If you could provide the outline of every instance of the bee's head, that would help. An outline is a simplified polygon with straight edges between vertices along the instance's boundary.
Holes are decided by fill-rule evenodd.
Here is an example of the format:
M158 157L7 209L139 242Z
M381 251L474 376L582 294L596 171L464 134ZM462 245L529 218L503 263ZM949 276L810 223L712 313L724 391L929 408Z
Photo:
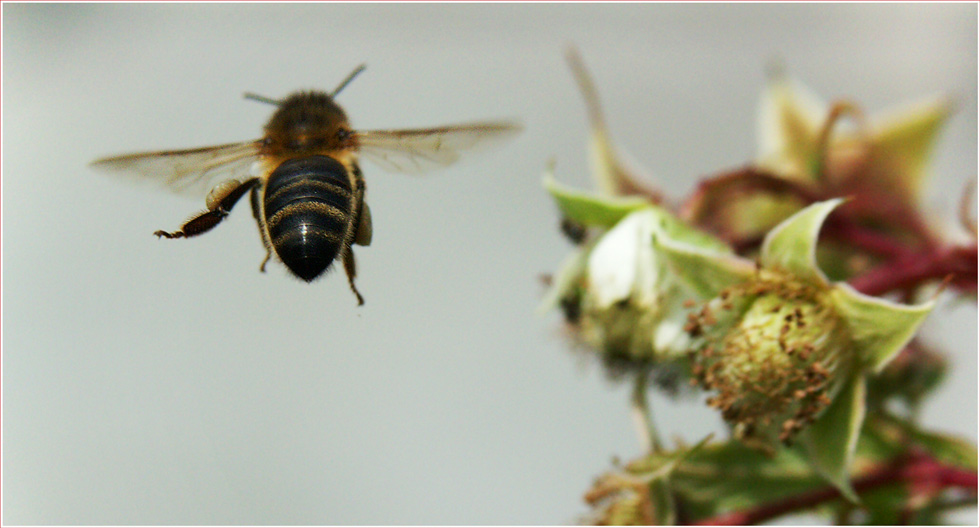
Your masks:
M347 116L341 107L335 103L334 99L340 91L365 68L361 65L345 78L331 94L318 91L305 91L297 92L280 101L248 94L246 97L277 105L278 109L265 127L266 136L264 140L266 153L284 155L292 154L325 153L353 147L352 131Z
M330 95L322 92L311 91L292 94L283 100L265 128L266 135L265 140L267 147L279 151L308 153L338 150L346 147L351 133L350 125L344 111L335 103Z

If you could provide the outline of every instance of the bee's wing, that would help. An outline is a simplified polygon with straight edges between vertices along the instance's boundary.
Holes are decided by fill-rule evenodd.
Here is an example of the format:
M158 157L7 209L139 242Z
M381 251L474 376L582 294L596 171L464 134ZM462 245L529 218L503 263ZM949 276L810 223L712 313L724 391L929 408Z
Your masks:
M361 131L355 133L355 141L362 155L383 168L392 172L418 173L448 165L459 159L461 152L487 146L516 134L522 129L520 125L512 122L496 122L494 123L479 123L426 129L381 131Z
M253 163L259 160L260 141L247 142L184 150L140 153L106 158L94 161L90 166L100 170L138 180L150 180L163 185L177 193L204 196L214 184L223 179L246 177L250 175Z

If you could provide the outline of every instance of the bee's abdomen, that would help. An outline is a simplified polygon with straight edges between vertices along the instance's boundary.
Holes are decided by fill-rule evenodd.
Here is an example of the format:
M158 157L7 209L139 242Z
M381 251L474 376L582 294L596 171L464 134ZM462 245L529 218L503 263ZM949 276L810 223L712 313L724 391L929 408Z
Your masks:
M264 195L264 215L272 244L281 261L296 275L306 281L312 281L326 270L341 251L350 232L353 204L353 194L345 166L325 155L291 159L283 163L269 176Z

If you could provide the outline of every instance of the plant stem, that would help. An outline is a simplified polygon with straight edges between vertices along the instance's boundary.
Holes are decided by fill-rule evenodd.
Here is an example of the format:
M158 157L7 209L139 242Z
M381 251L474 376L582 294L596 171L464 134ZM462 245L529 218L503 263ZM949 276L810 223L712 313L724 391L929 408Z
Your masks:
M841 219L840 216L828 219L826 223L825 232L830 236L855 247L882 257L893 259L906 257L915 251L908 244L895 240L891 237L878 231L862 227L851 219Z
M648 403L646 386L647 374L643 372L636 375L633 388L631 395L631 412L641 440L645 452L652 453L660 453L663 449L652 417L652 413Z
M850 281L851 285L857 290L869 295L881 295L893 291L914 288L929 280L941 280L948 276L952 276L952 284L961 290L977 292L977 245L950 247L931 252L910 254L874 268Z
M852 480L852 486L858 494L864 493L880 487L898 484L921 485L928 483L943 488L959 488L972 493L975 503L977 491L977 472L943 464L930 456L922 454L913 454L901 457L891 463L882 465L857 478ZM812 508L826 502L840 498L841 494L836 487L829 486L741 511L723 514L698 521L697 525L746 525L760 523L782 515Z
M848 101L837 101L831 108L818 137L817 144L817 166L815 172L815 180L824 186L828 185L826 170L828 163L830 140L833 130L845 115L850 114L858 124L860 139L865 149L869 149L868 128L865 117L858 106Z

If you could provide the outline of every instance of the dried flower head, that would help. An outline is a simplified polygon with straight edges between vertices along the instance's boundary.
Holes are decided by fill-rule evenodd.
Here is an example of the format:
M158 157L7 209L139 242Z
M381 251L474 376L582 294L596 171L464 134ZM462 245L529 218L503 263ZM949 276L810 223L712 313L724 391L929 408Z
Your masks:
M608 473L599 477L588 492L584 496L584 500L593 509L588 518L588 524L600 526L650 526L655 524L654 507L650 497L650 491L648 483L626 474L614 473Z

